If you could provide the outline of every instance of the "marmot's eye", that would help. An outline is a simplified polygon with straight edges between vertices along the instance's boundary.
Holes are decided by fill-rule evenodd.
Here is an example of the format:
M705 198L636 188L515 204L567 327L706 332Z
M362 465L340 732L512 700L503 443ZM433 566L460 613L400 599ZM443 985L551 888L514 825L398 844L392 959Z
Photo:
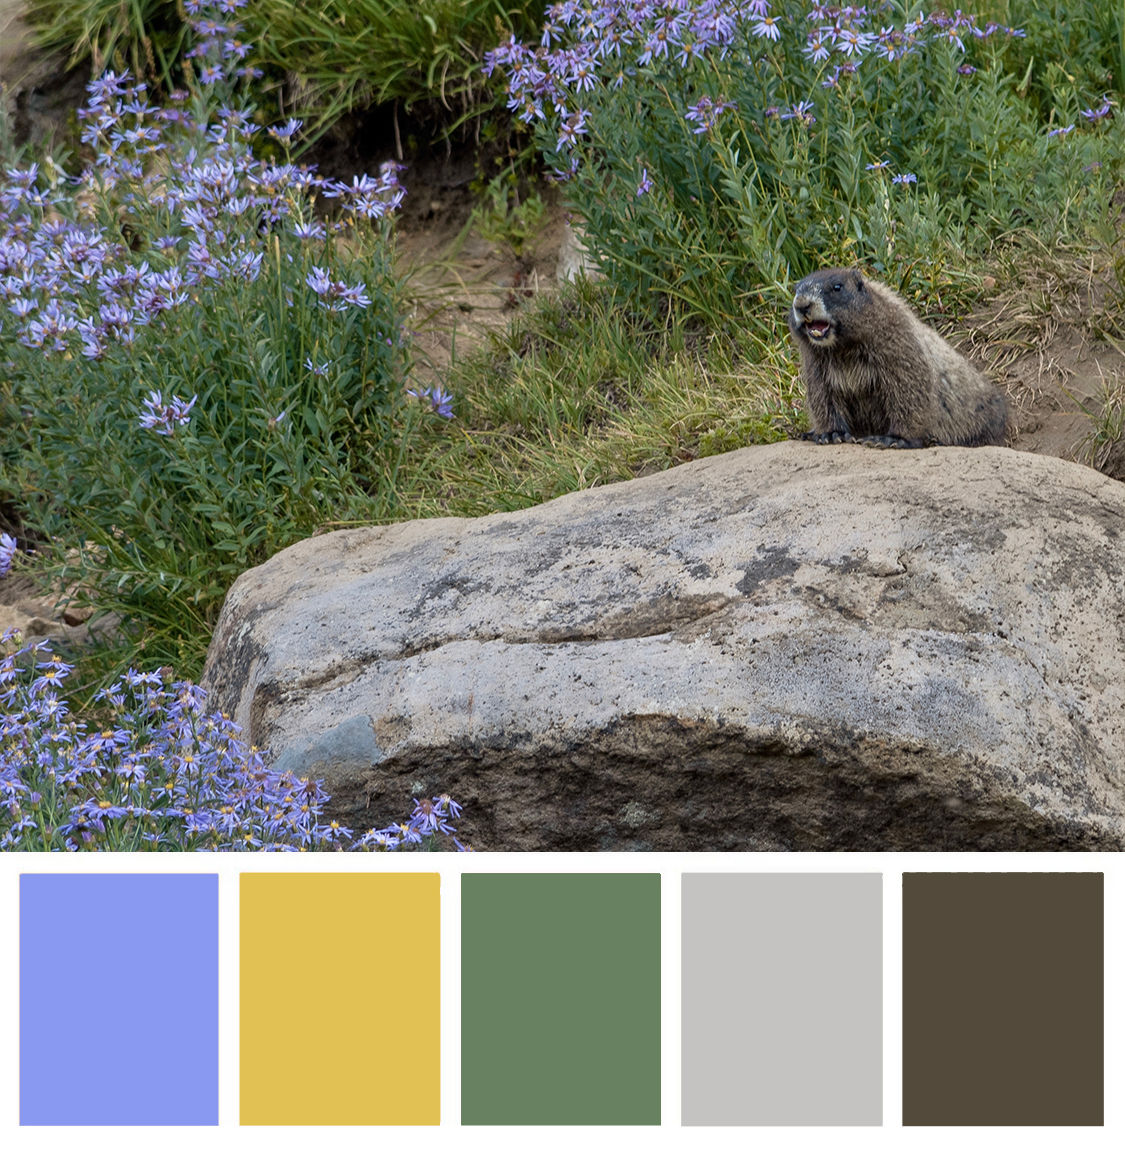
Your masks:
M832 284L832 291L837 292L843 291L844 285L840 282L836 282Z

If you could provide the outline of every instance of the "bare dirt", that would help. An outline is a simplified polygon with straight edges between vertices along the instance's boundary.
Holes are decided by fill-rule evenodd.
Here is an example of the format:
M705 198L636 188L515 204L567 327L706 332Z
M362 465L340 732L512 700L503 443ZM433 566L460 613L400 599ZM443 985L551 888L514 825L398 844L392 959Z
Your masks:
M1094 418L1100 414L1108 398L1125 387L1125 340L1115 334L1121 326L1121 286L1116 284L1107 256L1104 267L1085 265L1065 256L1044 253L1044 258L1002 284L959 325L960 343L1009 393L1012 424L1009 442L1015 449L1092 464L1118 479L1125 479L1125 461L1113 454L1099 453L1093 442Z
M409 169L402 175L408 191L396 229L399 274L404 278L413 309L411 325L419 375L428 383L442 383L451 362L481 345L490 333L501 331L520 308L536 295L556 290L559 255L567 234L567 215L561 208L549 202L538 234L517 253L511 246L482 238L472 219L473 201L463 161L452 160L443 165L427 165L415 173Z

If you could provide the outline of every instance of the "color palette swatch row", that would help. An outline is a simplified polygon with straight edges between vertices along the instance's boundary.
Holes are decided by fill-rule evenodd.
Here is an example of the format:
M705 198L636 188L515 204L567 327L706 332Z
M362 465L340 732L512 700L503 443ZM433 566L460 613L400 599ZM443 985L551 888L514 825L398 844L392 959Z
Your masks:
M460 905L460 1117L445 1122L463 1125L661 1125L661 885L679 884L680 1121L684 1126L883 1125L884 878L878 873L468 873L452 878ZM278 872L239 875L238 1120L241 1125L439 1125L441 1118L441 878L438 873ZM906 1125L1102 1125L1104 1046L1103 875L1076 873L903 873L902 878L902 1123ZM220 948L218 875L22 874L19 898L19 1104L21 1125L215 1125L219 1123Z

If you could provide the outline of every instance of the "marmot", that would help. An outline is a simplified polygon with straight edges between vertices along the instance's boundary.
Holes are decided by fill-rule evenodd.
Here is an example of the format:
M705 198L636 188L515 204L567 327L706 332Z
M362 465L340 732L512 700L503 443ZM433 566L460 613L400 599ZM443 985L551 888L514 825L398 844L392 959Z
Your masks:
M788 321L798 347L812 428L806 437L820 444L859 441L880 446L910 448L928 445L1002 445L1007 427L1007 405L1005 397L932 328L923 323L895 292L849 268L815 272L798 283Z

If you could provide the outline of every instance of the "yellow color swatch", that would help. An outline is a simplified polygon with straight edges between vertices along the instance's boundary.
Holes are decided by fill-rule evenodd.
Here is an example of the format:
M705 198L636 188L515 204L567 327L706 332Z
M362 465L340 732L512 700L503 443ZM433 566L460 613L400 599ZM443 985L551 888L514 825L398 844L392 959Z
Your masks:
M240 877L240 1117L242 1125L437 1125L440 1119L440 921L439 874L315 873L247 873Z

